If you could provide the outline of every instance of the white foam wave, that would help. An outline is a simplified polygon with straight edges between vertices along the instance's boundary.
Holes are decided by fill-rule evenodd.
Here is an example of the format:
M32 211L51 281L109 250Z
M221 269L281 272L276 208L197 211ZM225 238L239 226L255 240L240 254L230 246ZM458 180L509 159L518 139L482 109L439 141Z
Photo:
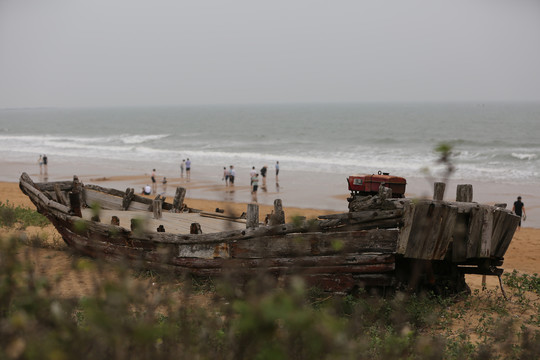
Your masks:
M535 154L527 153L512 153L511 156L520 160L533 160L538 158L539 157Z
M158 140L166 138L171 135L167 134L157 134L155 135L120 135L120 141L125 144L138 144L145 143L145 142Z

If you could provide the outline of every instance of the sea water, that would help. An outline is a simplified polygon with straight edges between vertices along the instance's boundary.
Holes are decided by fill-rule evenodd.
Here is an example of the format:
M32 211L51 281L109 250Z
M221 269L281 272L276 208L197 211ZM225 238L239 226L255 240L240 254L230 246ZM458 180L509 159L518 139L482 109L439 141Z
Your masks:
M489 103L485 104L308 104L286 105L238 105L69 109L61 108L0 110L0 155L6 161L37 161L38 154L47 154L49 158L100 161L119 164L137 160L158 164L177 165L183 159L190 158L194 164L210 166L273 166L278 160L283 168L323 173L373 173L379 170L406 177L437 169L438 154L434 149L443 142L452 146L451 160L455 167L454 177L470 179L487 179L491 181L513 181L536 182L540 173L540 104L517 104Z

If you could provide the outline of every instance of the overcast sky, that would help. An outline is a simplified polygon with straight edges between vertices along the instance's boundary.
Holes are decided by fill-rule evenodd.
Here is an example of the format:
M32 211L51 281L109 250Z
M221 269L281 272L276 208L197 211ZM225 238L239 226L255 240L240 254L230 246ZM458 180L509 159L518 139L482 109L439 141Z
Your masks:
M540 101L540 0L372 0L333 1L325 0L220 1L202 0L0 0L0 108L51 106L103 106L250 103L414 101Z

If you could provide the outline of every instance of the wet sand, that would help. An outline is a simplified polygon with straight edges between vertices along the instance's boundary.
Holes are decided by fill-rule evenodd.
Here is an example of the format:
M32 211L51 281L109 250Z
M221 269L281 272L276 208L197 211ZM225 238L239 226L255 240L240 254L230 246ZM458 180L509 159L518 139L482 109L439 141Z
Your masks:
M249 184L250 179L249 166L234 166L237 170L235 186L226 186L222 178L223 166L199 166L194 162L190 181L180 177L180 169L170 164L151 164L141 161L118 164L93 163L91 159L54 159L49 168L47 177L40 175L38 164L5 162L0 181L17 182L21 173L26 172L36 181L55 181L72 179L75 174L84 182L98 184L105 187L111 187L123 190L130 186L140 193L144 185L151 184L150 175L152 169L156 167L158 192L173 198L177 185L186 188L186 199L200 199L231 203L247 203L253 201ZM282 164L278 183L271 164L266 164L269 168L266 187L260 186L257 196L257 202L261 205L272 205L275 199L281 199L284 206L306 209L318 209L345 212L348 204L346 200L349 195L346 180L347 174L335 174L295 171ZM522 226L540 228L540 195L537 190L540 184L524 183L511 184L486 181L476 181L468 179L451 179L447 185L445 200L455 200L456 188L458 184L473 184L473 201L485 204L506 203L509 209L520 194L526 207L527 219ZM432 198L434 180L421 177L412 178L408 177L406 196ZM168 180L166 192L161 183L164 176Z

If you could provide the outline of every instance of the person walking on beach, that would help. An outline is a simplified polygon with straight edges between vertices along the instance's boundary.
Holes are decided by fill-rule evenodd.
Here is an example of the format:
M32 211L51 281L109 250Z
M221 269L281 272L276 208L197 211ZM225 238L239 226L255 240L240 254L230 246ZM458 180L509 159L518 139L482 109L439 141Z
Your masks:
M156 174L156 169L153 169L152 173L151 174L152 188L152 192L154 195L157 191Z
M259 180L258 175L256 172L255 175L251 177L252 191L252 200L253 202L257 202L257 198L258 182Z
M512 210L516 215L520 216L520 220L518 226L519 227L521 227L521 223L522 219L525 220L526 220L526 213L525 209L524 204L521 200L522 199L521 196L518 196L517 199L518 200L514 202Z
M185 164L186 170L186 177L189 182L190 179L190 174L191 166L191 162L189 158L188 157Z
M184 176L185 160L186 159L183 159L181 165L180 163L181 177L182 179Z
M231 186L234 186L234 181L236 172L233 166L234 165L230 165L229 176L229 181Z
M279 169L280 169L279 165L279 161L276 161L275 167L276 175L276 183L280 182L278 180Z
M225 185L228 186L229 180L229 172L226 167L223 167L223 176L222 180L226 181L225 182Z
M48 159L46 155L44 154L42 159L43 163L44 170L44 174L48 174Z
M266 186L266 182L267 166L265 165L260 169L260 173L262 177L262 187L265 188Z
M42 174L43 162L43 156L40 154L38 161L39 166L40 170L40 175Z

